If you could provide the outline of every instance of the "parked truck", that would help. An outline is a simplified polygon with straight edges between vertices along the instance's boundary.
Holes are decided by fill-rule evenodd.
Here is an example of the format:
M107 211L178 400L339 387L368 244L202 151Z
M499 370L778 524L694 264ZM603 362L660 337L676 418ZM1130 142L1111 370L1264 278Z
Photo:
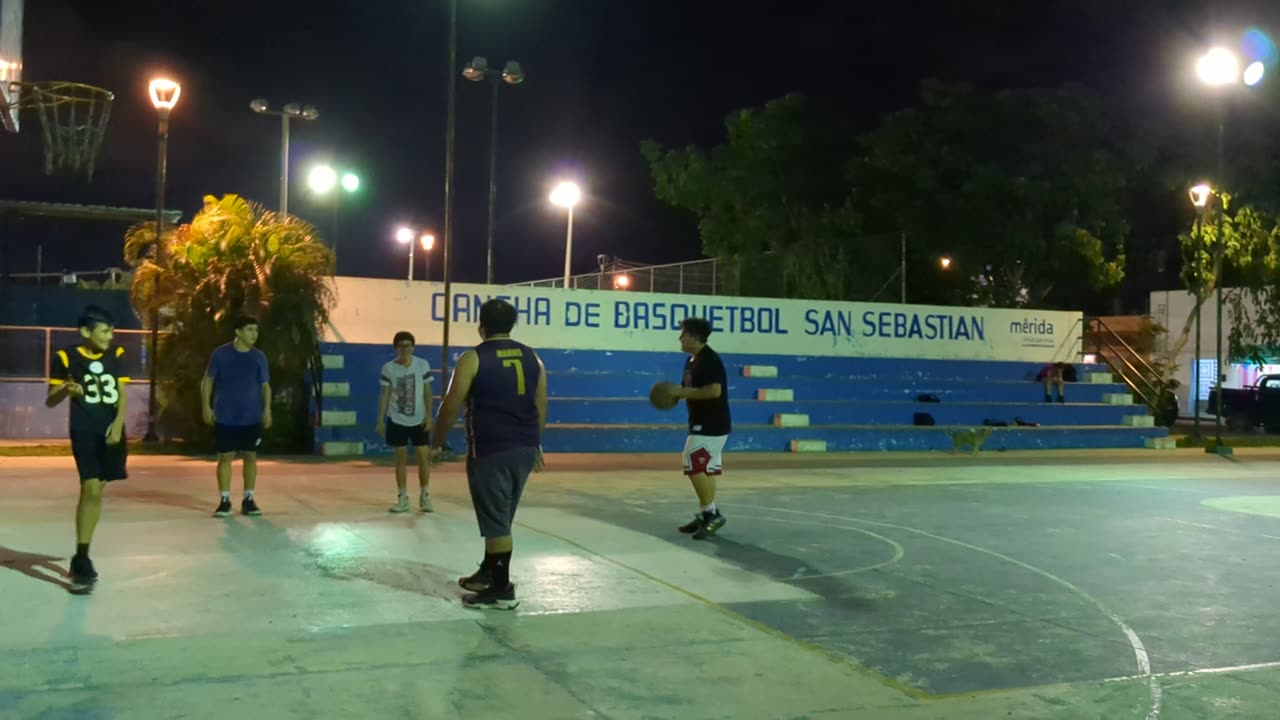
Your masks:
M1280 434L1280 374L1261 375L1253 386L1242 388L1222 388L1222 416L1227 428L1236 431L1248 431L1262 424L1266 432ZM1218 415L1217 390L1210 390L1207 406L1201 406L1210 415Z

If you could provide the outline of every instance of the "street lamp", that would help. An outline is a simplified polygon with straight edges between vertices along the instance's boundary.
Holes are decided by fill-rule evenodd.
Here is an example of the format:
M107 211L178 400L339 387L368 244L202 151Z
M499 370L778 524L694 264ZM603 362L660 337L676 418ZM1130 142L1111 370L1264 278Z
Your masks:
M1195 252L1193 283L1195 296L1195 350L1194 379L1191 390L1193 396L1193 438L1200 439L1200 419L1201 340L1202 330L1201 326L1202 282L1200 267L1200 251L1203 240L1203 217L1213 190L1208 183L1201 183L1190 188L1189 195L1196 212L1196 223L1194 228Z
M945 270L949 270L952 265L952 258L944 256L939 259L939 265L941 269Z
M149 82L149 93L152 103L158 114L155 241L153 260L158 271L162 263L165 193L167 178L167 149L169 129L169 116L180 98L181 86L169 78L155 78ZM156 425L157 405L156 389L158 378L157 370L159 311L159 271L153 278L153 308L149 338L149 349L148 366L149 374L147 431L143 439L149 442L157 441Z
M613 284L616 289L625 290L629 288L630 284L630 276L625 274L615 275Z
M494 281L494 245L496 202L496 177L498 126L498 108L499 90L502 84L517 85L523 82L525 77L519 63L515 61L508 61L501 71L489 68L486 58L477 56L463 69L463 77L474 82L480 82L488 79L491 83L491 124L489 182L488 226L487 251L487 267L486 282L492 285Z
M1241 72L1239 56L1227 49L1215 46L1198 59L1195 66L1196 74L1203 83L1211 87L1228 89L1242 85L1253 87L1262 81L1265 69L1261 62L1252 62ZM1215 444L1205 451L1221 455L1232 455L1231 449L1222 442L1222 333L1223 315L1221 266L1224 249L1223 234L1223 217L1226 209L1219 203L1217 218L1217 242L1214 249L1217 324L1216 331L1216 375L1215 384L1217 396ZM1225 119L1226 114L1225 95L1220 94L1217 99L1218 107L1217 158L1217 182L1220 188L1226 185L1224 149ZM1207 184L1201 184L1192 189L1192 200L1200 213L1211 195L1215 194ZM1201 297L1197 291L1197 341L1196 432L1198 436L1199 414L1199 322ZM1203 219L1199 227L1203 232ZM1197 264L1199 246L1197 242Z
M413 280L415 247L420 244L426 254L426 263L427 279L429 279L430 257L430 252L433 248L435 243L434 235L427 233L420 234L414 228L403 226L395 232L395 239L402 244L408 245L408 283L411 284Z
M569 288L572 245L574 208L581 200L581 189L576 183L569 181L562 181L554 188L549 198L552 204L566 208L568 212L566 245L564 263L564 288Z
M359 177L351 172L344 172L339 179L339 173L330 165L322 164L313 168L308 175L308 184L313 193L320 196L325 196L339 188L347 193L353 193L358 190L360 183ZM335 261L335 271L338 252L338 234L339 210L342 192L334 195L332 208L333 216L332 249Z
M295 119L314 120L318 118L318 111L311 105L302 106L296 103L288 103L279 111L270 110L267 100L259 98L250 102L250 108L257 114L280 116L282 124L281 164L280 189L280 213L288 215L289 148L290 120Z

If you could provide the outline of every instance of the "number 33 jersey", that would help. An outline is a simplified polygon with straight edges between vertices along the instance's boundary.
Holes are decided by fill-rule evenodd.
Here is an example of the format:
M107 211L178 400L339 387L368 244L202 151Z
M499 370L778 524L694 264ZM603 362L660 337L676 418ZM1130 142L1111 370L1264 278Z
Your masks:
M123 363L124 347L111 347L102 353L97 353L80 346L71 348L57 351L51 360L50 384L56 386L71 381L78 383L84 390L83 397L71 396L70 431L72 435L85 434L105 434L109 426L116 418L125 384L129 381Z

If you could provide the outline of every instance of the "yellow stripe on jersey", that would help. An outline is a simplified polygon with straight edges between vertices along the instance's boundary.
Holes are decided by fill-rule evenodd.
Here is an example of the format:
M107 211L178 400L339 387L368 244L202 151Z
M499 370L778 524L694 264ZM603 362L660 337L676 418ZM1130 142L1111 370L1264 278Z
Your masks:
M62 385L65 381L61 379L56 378L52 378L48 381L50 385Z
M88 350L83 346L77 346L77 350L81 355L87 359L94 360L99 359L104 355L101 353L94 353Z
M118 346L115 355L118 358L122 357L124 353L124 349L122 346Z
M69 370L69 358L64 350L58 350L56 354L62 363L65 369Z
M117 377L116 379L118 383L126 383L131 382L131 378L129 377Z

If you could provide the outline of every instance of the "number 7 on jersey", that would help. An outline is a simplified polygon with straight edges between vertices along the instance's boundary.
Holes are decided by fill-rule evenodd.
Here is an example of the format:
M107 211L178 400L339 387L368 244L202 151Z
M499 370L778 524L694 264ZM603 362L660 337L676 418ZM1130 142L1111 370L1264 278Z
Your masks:
M516 377L517 393L518 396L524 396L526 393L526 383L522 360L519 358L512 358L501 361L504 367L510 367L514 369Z

